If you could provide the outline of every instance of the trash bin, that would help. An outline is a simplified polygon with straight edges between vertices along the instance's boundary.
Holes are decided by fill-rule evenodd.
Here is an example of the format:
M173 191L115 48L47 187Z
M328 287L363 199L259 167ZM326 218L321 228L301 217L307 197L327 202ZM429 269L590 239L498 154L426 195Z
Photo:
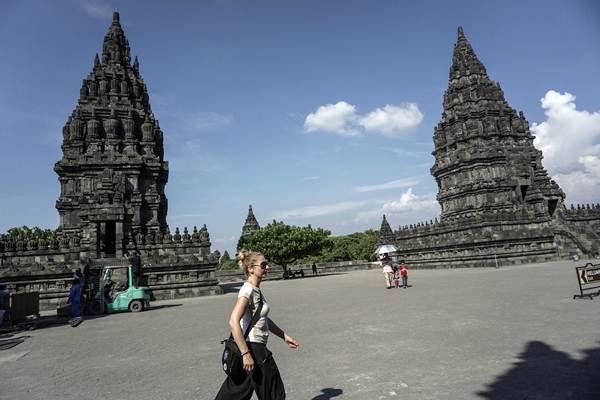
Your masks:
M39 292L17 292L15 293L11 293L9 299L8 314L11 322L13 323L25 320L27 316L34 315L39 315Z

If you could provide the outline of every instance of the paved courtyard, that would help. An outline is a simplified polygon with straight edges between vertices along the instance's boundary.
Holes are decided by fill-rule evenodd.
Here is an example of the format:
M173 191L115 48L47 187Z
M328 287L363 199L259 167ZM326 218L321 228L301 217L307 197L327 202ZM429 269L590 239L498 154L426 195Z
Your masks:
M263 290L272 307L272 318L302 344L299 350L288 350L278 338L272 337L270 344L283 376L289 399L314 400L341 399L546 399L600 399L600 300L571 300L577 289L573 262L556 262L544 264L483 269L432 270L411 271L409 289L385 290L383 275L375 270L264 283ZM227 336L227 318L237 295L232 291L226 295L157 303L155 309L139 314L117 314L84 321L78 328L55 326L29 332L25 342L11 349L0 351L0 399L132 399L213 399L224 377L220 367L221 339Z

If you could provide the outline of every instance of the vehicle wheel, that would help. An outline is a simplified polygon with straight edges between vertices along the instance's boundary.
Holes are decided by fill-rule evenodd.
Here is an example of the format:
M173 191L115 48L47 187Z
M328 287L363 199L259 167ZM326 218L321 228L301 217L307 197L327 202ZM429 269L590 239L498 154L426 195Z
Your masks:
M129 310L132 312L139 312L143 311L143 302L139 300L133 300L129 305Z
M93 300L89 305L89 314L92 315L100 315L104 313L105 311L104 302L100 300Z

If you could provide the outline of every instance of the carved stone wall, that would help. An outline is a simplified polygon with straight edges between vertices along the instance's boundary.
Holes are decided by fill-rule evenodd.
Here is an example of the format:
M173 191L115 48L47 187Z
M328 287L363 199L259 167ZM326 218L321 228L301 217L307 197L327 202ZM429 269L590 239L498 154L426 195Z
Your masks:
M216 266L220 257L218 251L210 252L210 239L205 226L198 230L194 227L191 235L185 227L182 236L178 227L175 231L175 235L166 234L158 240L148 237L146 241L127 246L129 250L138 250L145 265L144 272L157 299L169 299L222 293L215 275ZM40 291L40 308L46 309L55 307L57 303L64 302L67 297L73 276L74 269L82 267L87 258L87 249L77 245L77 240L62 240L63 244L54 240L25 243L3 236L0 240L0 281L8 284L12 291ZM127 261L123 258L92 259L92 265L122 265Z

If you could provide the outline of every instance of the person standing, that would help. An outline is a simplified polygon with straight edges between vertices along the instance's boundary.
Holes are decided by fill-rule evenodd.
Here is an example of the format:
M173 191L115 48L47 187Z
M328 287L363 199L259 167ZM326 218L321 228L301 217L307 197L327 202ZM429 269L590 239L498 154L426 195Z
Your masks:
M238 257L238 264L243 268L247 279L239 291L237 300L229 319L229 326L233 337L242 356L244 374L240 376L233 374L227 376L214 400L250 400L254 391L259 400L284 400L286 396L285 389L279 371L272 354L266 346L269 332L281 338L291 349L296 349L300 346L296 340L287 334L269 317L270 307L260 288L261 281L268 271L268 262L261 253L244 250L240 250ZM244 338L244 332L249 325L253 315L260 307L260 316Z
M84 261L83 276L81 283L82 292L82 296L83 312L85 313L91 300L90 297L90 282L91 264L91 260L89 257Z
M72 287L71 287L67 303L71 305L71 319L74 320L81 316L81 310L80 306L81 302L81 286L79 278L75 278L72 282Z
M10 295L10 292L6 284L0 284L0 325L1 327L3 322L5 311L6 313L5 307L5 303L6 299L8 299Z
M407 288L408 287L407 283L408 273L408 267L404 260L401 260L400 269L400 273L402 281L402 286L403 288Z
M83 274L81 268L76 268L74 271L73 275L73 279L78 279L80 282L80 286L83 282Z
M131 256L127 253L123 254L129 264L132 268L132 280L133 278L132 286L137 287L141 286L142 276L142 263L140 253L136 250Z
M392 261L388 254L389 253L384 253L384 254L380 259L381 264L383 268L383 272L385 277L387 288L387 289L391 289L392 287L393 271L392 265Z
M399 288L400 284L400 275L398 266L393 266L393 278L394 286L395 288Z
M312 273L313 275L317 275L317 268L316 263L313 262L312 267Z

